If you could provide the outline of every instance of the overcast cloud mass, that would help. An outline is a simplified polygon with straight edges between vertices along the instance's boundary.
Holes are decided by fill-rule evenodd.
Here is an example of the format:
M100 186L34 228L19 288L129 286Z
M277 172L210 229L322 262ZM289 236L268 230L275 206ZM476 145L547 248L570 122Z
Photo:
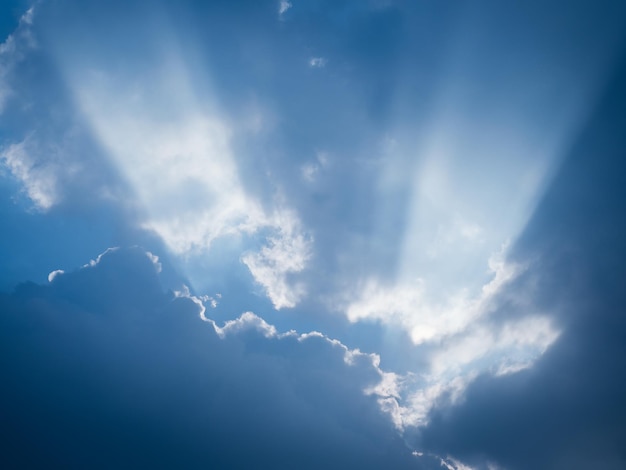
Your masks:
M0 445L4 468L191 468L626 469L626 6L617 1L543 2L358 0L332 1L143 1L10 0L0 6L0 218Z

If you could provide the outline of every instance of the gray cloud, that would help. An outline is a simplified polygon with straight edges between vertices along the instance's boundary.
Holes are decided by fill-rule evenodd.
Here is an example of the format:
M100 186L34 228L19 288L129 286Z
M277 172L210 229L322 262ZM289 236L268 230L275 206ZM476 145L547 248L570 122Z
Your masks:
M267 334L269 326L251 313L223 326L221 338L210 325L197 320L198 305L189 299L162 291L153 259L140 249L111 250L78 271L58 274L47 285L21 284L14 293L1 295L2 401L10 405L2 410L2 454L28 467L59 465L72 468L124 466L251 468L336 468L348 466L362 468L417 468L417 461L380 410L375 398L363 391L381 379L379 371L369 355L352 353L347 361L346 347L321 335Z
M623 398L626 394L624 371L626 366L626 278L624 242L626 238L626 186L623 150L626 146L626 61L623 61L607 91L571 149L567 159L515 249L518 259L534 259L531 268L512 284L501 300L499 314L502 321L530 310L550 312L564 331L558 341L531 369L503 377L480 377L469 387L464 403L456 407L441 407L431 415L431 424L423 433L424 445L440 452L448 452L468 462L496 461L510 469L617 469L626 467L626 455L623 444L626 433L626 411Z

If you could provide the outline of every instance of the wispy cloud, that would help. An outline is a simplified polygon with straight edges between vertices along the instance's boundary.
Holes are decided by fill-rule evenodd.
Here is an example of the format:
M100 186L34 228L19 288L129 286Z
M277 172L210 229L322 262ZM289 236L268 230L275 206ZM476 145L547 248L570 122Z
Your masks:
M268 296L276 309L294 307L305 294L305 287L301 284L294 284L289 282L288 275L300 272L305 269L307 262L312 254L312 238L305 235L299 226L298 220L290 213L278 213L275 226L280 228L276 234L268 237L266 245L259 252L245 254L241 260L247 265L255 280L265 288Z
M23 59L26 52L36 46L36 42L31 28L33 21L35 9L31 7L22 15L15 31L6 38L4 42L0 44L0 113L1 115L12 92L12 88L9 82L10 76L15 66Z
M554 343L560 333L547 316L531 315L498 323L490 322L498 295L522 270L521 266L507 263L504 248L491 257L488 264L493 277L473 298L467 289L461 290L444 304L434 303L427 293L427 284L422 280L386 287L371 279L364 284L359 298L348 305L345 311L349 321L375 320L384 324L400 326L405 329L414 343L429 348L427 367L419 376L407 375L390 376L397 384L394 389L400 391L380 399L381 406L390 416L400 430L410 426L423 426L427 424L429 412L444 395L453 403L461 397L468 384L480 373L499 375L516 372L528 367Z
M292 4L290 1L286 0L280 0L279 4L278 5L278 12L279 18L281 18L282 19L284 14L291 8L292 8Z
M502 251L492 255L489 261L489 268L492 274L492 279L482 287L481 291L473 296L469 289L462 288L456 292L448 292L448 298L441 304L431 296L428 290L429 286L426 280L420 278L387 286L382 285L379 280L372 278L364 282L356 299L350 301L345 310L347 317L353 322L364 320L377 320L383 323L399 324L408 331L414 343L419 344L430 341L436 341L464 330L477 319L486 314L489 303L501 287L514 278L522 267L505 263Z
M74 82L79 103L99 139L138 195L139 203L148 213L141 226L157 233L177 255L196 256L210 252L214 240L225 237L260 237L267 242L258 252L248 252L241 258L257 282L261 284L277 309L295 306L305 293L302 283L292 283L288 276L304 270L311 253L312 239L306 235L296 213L277 199L272 207L265 207L247 191L240 178L231 141L236 132L248 132L233 126L215 107L200 106L189 86L190 79L183 62L172 58L171 69L155 75L168 78L162 81L142 76L143 86L134 90L127 85L139 78L123 79L101 71L96 73L79 70ZM160 106L171 109L172 116L167 119L158 118Z
M327 59L323 57L313 57L309 59L309 66L313 68L321 68L325 67L327 63Z
M326 169L329 165L329 158L326 152L318 152L314 161L310 161L304 164L301 168L301 174L303 179L308 182L311 183L315 182L318 178L321 172Z
M58 200L57 176L53 161L42 162L32 154L37 152L36 146L32 137L26 139L21 142L10 145L0 150L0 162L9 170L13 177L20 181L27 196L32 202L37 210L45 211L51 208Z

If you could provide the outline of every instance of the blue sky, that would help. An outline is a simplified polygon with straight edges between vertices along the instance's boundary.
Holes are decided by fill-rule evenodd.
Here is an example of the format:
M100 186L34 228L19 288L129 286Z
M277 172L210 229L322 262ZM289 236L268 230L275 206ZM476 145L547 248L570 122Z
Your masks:
M68 467L167 466L233 468L548 468L623 468L626 421L623 411L624 260L624 39L626 8L618 2L559 2L363 1L119 2L45 0L4 2L0 24L0 291L4 387L3 446L11 459L36 468L52 461Z

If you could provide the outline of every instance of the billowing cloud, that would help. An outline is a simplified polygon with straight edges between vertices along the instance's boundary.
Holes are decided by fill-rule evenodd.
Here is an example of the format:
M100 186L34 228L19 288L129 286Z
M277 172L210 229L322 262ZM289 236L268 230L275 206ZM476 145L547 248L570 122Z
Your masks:
M25 14L0 47L0 266L0 333L1 413L0 451L21 458L23 466L98 467L327 468L548 469L625 467L624 443L624 262L624 75L619 76L610 95L583 126L622 44L626 9L616 1L599 7L588 0L566 10L555 0L510 4L489 0L485 8L441 2L346 1L336 2L202 2L88 2L69 1L39 3ZM111 249L74 270L105 247L137 245L150 249Z
M194 317L199 306L184 296L171 296L160 291L153 257L138 249L110 250L79 270L54 277L48 285L24 284L12 295L2 295L2 355L13 359L3 367L3 400L14 404L3 416L3 428L12 432L3 438L4 455L18 456L26 446L32 450L21 461L37 466L45 460L48 464L89 465L95 453L99 453L97 465L169 463L190 466L217 465L231 467L259 466L312 468L352 464L372 469L392 463L396 468L413 468L414 458L365 390L381 379L377 356L356 352L321 334L281 333L251 312L214 329ZM87 428L83 409L90 409ZM19 373L28 369L28 379Z

